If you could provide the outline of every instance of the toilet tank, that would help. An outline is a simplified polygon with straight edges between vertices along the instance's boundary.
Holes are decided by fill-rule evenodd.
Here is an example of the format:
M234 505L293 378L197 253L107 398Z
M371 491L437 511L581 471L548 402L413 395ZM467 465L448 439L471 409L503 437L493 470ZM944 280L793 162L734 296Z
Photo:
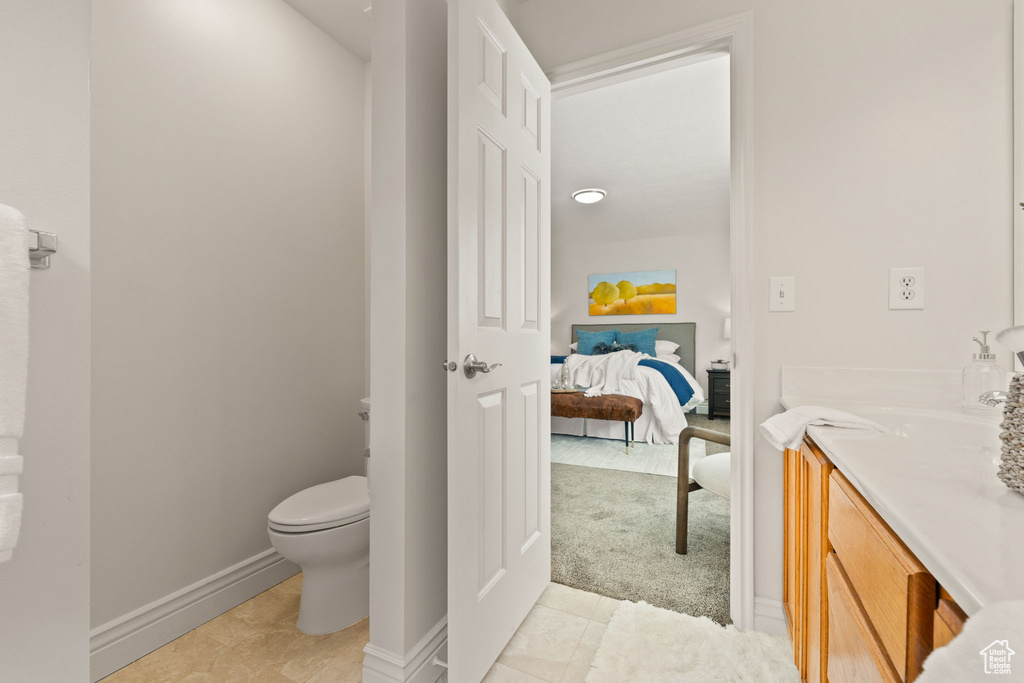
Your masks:
M365 473L368 478L369 476L370 438L370 418L371 400L369 397L361 398L360 405L361 409L359 414L363 421L364 433L364 443Z

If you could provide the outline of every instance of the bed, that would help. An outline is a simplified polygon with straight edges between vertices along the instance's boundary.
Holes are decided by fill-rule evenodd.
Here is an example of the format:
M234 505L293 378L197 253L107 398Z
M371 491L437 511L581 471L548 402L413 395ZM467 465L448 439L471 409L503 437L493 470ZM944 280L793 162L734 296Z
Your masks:
M578 330L598 332L615 329L625 332L639 331L655 327L659 328L658 339L676 343L680 346L674 353L680 357L679 363L664 363L671 368L662 367L663 361L651 359L643 360L632 378L622 380L616 393L643 400L643 413L633 426L635 440L655 444L677 443L680 431L687 426L685 412L704 400L703 392L694 378L695 362L695 323L648 323L644 324L592 324L572 326L572 343L576 343ZM622 422L582 418L569 418L551 417L551 433L622 440ZM556 382L561 368L560 357L552 357L551 373L552 383ZM684 382L693 393L684 404L678 388L679 382Z

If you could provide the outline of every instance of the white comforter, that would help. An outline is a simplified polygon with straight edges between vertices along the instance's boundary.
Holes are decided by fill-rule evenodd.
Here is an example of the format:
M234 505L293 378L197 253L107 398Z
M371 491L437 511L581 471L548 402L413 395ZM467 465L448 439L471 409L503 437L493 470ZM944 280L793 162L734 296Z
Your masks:
M636 440L656 444L678 443L678 434L687 424L684 411L704 401L703 392L693 377L680 365L672 364L686 379L694 391L694 396L685 406L681 406L676 395L662 374L655 369L638 365L644 354L625 351L599 356L589 356L574 354L567 358L572 380L576 385L591 388L588 395L600 393L617 394L639 398L644 402L643 413L634 426ZM619 439L624 438L624 428L621 422L575 418L552 418L552 432ZM551 380L554 385L559 379L561 365L551 364Z

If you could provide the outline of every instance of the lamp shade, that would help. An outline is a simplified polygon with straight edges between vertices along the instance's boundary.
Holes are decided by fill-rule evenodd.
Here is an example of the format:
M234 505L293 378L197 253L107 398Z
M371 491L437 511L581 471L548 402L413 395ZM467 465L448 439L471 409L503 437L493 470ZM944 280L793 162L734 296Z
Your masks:
M722 335L724 339L731 339L731 317L725 317L723 323L723 331Z

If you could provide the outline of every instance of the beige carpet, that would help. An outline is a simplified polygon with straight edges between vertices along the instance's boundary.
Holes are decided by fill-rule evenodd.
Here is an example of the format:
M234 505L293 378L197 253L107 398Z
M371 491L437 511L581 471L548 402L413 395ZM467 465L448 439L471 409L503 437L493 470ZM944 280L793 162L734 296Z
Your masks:
M586 683L620 683L624 681L640 681L650 683L799 683L799 674L793 663L793 652L788 640L753 631L742 632L730 627L722 627L704 618L696 618L656 608L644 603L637 604L626 602L619 606L607 626L586 679Z
M676 478L670 477L552 463L552 581L618 599L638 601L696 616L706 616L721 624L729 623L729 501L704 490L690 495L689 554L677 555L674 550Z

